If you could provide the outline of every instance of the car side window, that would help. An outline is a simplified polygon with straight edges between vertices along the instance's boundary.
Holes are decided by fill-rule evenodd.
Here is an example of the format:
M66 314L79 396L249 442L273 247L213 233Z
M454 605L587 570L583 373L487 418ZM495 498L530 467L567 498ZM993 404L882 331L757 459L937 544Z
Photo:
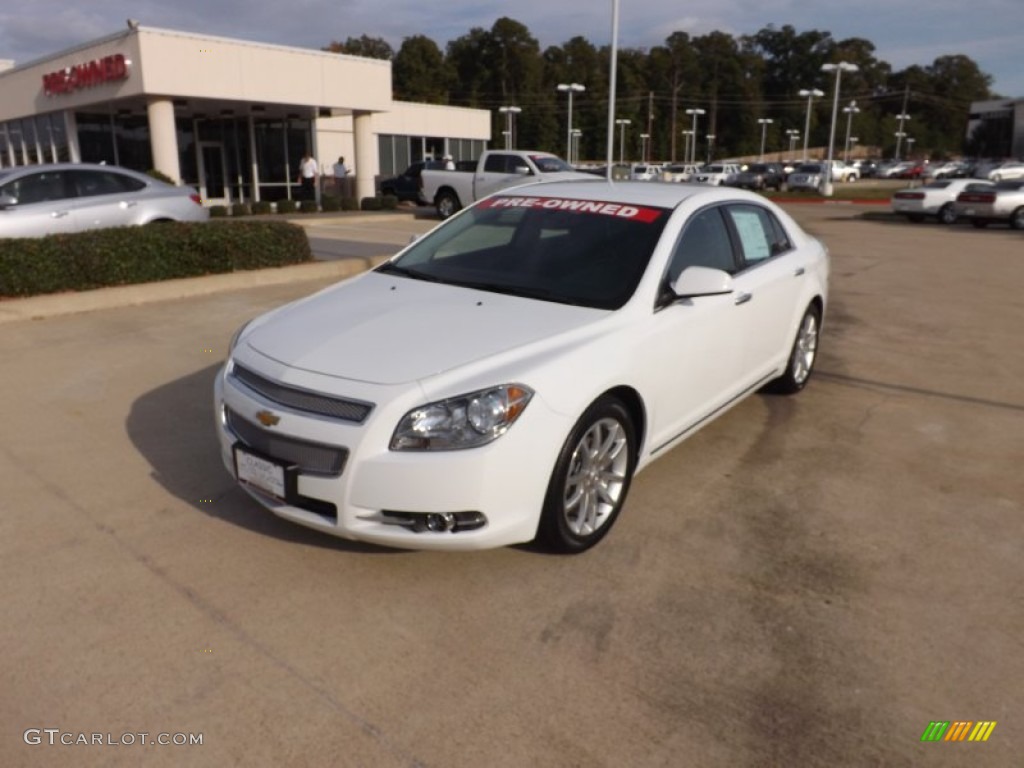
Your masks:
M486 160L484 170L485 172L506 173L514 173L515 156L500 154L490 154Z
M674 281L685 268L692 266L701 266L722 270L731 273L737 271L731 238L719 208L713 207L698 212L687 223L676 245L670 264L668 278L670 282Z
M146 186L143 182L115 172L99 171L72 171L71 175L79 196L84 197L111 194L119 194L131 191L137 191Z
M44 171L23 176L8 183L0 190L0 194L8 195L17 199L20 206L30 204L64 199L68 197L65 185L65 173L60 171Z
M754 205L729 205L727 209L727 215L741 245L744 266L750 266L761 262L792 248L789 240L781 226L773 215L767 209Z

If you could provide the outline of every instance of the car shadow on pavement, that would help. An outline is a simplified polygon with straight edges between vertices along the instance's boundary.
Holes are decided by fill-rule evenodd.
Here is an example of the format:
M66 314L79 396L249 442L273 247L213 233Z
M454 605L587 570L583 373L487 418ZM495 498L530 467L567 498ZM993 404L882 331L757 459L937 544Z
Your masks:
M261 534L290 542L364 554L411 554L405 551L343 540L283 520L261 506L238 487L223 465L214 425L213 385L220 363L148 391L133 402L126 420L126 431L134 446L150 465L152 478L172 494L202 513Z

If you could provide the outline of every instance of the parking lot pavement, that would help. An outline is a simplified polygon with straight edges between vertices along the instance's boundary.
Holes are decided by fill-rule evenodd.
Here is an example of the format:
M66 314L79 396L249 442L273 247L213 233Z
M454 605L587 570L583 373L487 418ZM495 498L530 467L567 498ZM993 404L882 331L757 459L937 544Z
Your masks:
M583 557L550 557L522 547L467 554L393 552L327 538L272 517L234 487L220 463L212 422L211 384L231 333L248 317L326 284L323 278L0 325L0 397L5 404L0 445L0 579L4 586L0 766L267 765L420 766L824 766L1015 765L1024 751L1024 565L1020 556L1024 514L1024 356L1020 339L1024 269L1019 233L864 220L853 206L802 206L791 209L833 252L833 292L816 379L796 398L757 396L738 406L641 474L613 534ZM920 743L930 720L997 720L987 743ZM202 745L139 746L139 732L202 735ZM26 729L58 729L56 745L26 743ZM101 734L104 745L60 746L60 737Z

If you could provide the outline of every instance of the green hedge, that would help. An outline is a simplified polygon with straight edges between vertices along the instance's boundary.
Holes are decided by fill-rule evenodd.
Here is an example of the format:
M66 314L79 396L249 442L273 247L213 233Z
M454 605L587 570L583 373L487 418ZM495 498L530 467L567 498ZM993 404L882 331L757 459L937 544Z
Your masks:
M286 222L237 220L206 223L161 223L138 227L125 227L32 239L0 239L0 297L20 297L66 291L88 290L107 286L131 284L287 265L312 261L307 235L301 227Z

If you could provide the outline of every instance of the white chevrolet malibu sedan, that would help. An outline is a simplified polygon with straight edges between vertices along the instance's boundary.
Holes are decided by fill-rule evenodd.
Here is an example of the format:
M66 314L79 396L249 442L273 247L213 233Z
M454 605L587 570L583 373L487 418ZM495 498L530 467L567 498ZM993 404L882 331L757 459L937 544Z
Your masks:
M597 180L519 186L480 201L438 227L374 270L258 317L237 331L215 385L216 422L224 464L250 496L282 518L340 537L400 548L469 550L537 540L548 549L573 554L600 542L622 511L633 475L742 399L766 387L785 394L801 391L811 375L828 298L828 251L779 208L758 195L737 189Z

